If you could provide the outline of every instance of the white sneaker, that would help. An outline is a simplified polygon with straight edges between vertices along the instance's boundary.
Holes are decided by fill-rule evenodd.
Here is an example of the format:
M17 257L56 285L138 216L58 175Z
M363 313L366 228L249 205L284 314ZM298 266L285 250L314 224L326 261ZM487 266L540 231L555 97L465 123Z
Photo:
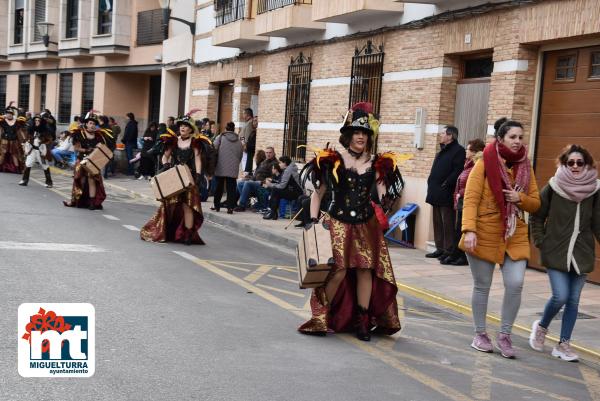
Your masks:
M573 362L578 361L578 355L571 350L570 345L568 341L562 342L553 348L552 352L552 356L562 359L566 361Z
M531 332L529 338L529 344L531 348L537 351L542 352L544 351L544 346L545 338L547 333L547 329L545 329L539 325L540 321L541 320L537 320L533 322Z
M139 180L143 180L144 178L144 176L141 176L137 179Z

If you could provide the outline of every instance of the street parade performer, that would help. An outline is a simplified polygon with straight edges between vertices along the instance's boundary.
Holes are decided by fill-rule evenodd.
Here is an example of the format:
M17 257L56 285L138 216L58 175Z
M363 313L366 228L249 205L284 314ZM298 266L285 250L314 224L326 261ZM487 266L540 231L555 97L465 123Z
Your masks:
M204 220L201 204L199 189L207 185L207 178L205 174L211 173L202 170L210 164L207 159L212 143L208 137L199 133L194 119L189 116L196 110L192 110L186 115L177 120L176 126L179 133L179 137L170 129L160 136L156 146L158 150L152 149L162 155L161 161L163 165L162 172L178 164L190 167L195 184L185 192L164 200L154 215L144 226L141 230L141 240L155 242L179 242L187 245L196 244L204 245L204 241L200 237L198 231L202 225Z
M26 121L25 117L21 116L15 118L15 114L19 111L11 103L6 107L4 116L0 118L0 172L5 172L21 174L24 168L24 161L23 148L20 142L25 139ZM22 129L22 139L19 138L19 133Z
M84 169L81 163L85 156L89 155L99 143L109 146L114 139L111 130L107 129L99 129L99 117L94 111L90 111L86 115L83 121L83 127L70 131L74 149L77 155L77 159L74 169L71 202L63 201L63 204L68 207L88 208L90 210L103 209L102 204L106 196L101 173L92 175Z
M43 168L45 178L46 188L52 188L53 184L49 167L49 161L52 160L52 155L50 152L50 145L52 141L52 137L46 126L46 120L37 114L33 119L33 124L28 129L28 139L25 143L25 168L22 179L18 184L22 186L27 186L29 180L31 169L36 162Z
M396 298L397 288L387 246L372 203L372 190L376 187L377 196L382 204L389 204L400 196L404 183L397 165L403 157L390 152L376 155L371 154L380 124L372 113L372 104L360 103L353 106L342 128L339 140L344 149L339 152L332 149L321 150L314 159L305 166L301 175L305 181L310 178L315 188L311 200L311 219L313 224L318 224L321 200L327 190L332 191L332 201L323 220L324 227L329 227L335 264L324 285L314 289L311 298L312 318L297 329L304 334L325 335L328 331L339 332L355 331L358 339L370 342L371 331L391 335L401 329Z

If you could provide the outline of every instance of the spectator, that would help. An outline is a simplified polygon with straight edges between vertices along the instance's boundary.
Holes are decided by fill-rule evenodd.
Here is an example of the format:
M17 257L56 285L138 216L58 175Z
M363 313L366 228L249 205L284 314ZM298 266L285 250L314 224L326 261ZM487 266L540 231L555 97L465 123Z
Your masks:
M466 150L466 159L462 173L459 175L454 194L454 209L456 212L456 219L455 226L456 230L454 240L453 253L447 258L441 261L441 264L446 265L450 264L456 266L461 266L468 265L465 253L458 246L462 233L462 214L464 194L468 177L476 161L482 158L482 152L485 147L485 143L480 139L474 139L468 142Z
M133 159L134 155L134 150L137 149L138 124L133 113L130 112L126 115L129 121L128 121L125 128L122 143L125 144L125 148L127 160ZM127 171L127 175L134 175L134 168L132 164L128 164Z
M235 209L235 211L241 212L245 211L248 206L248 201L251 196L256 196L258 190L268 177L271 177L272 166L278 164L274 149L273 147L267 147L264 151L266 158L257 168L251 178L247 180L240 180L237 185L237 191L239 195L239 201L238 205Z
M215 171L215 175L217 182L214 197L214 206L210 209L219 212L221 205L221 199L225 185L227 190L227 213L232 214L234 210L236 197L236 179L239 174L239 167L242 156L243 148L239 137L234 131L236 126L232 121L226 124L226 131L215 140L214 145L218 153L218 159Z
M269 201L271 212L263 217L264 219L277 220L278 216L279 203L281 199L292 200L296 200L303 192L300 183L300 179L296 163L292 161L290 157L286 156L281 156L279 159L279 165L283 172L281 179L278 183L273 183L268 178L263 186L271 190L271 193Z
M75 164L75 154L72 142L69 131L63 131L60 136L59 142L57 146L52 149L51 152L56 162L57 167L66 168L67 165L71 167Z
M243 113L245 124L240 133L240 139L244 145L245 150L246 154L246 162L244 168L244 170L248 175L252 173L253 169L253 162L256 146L256 130L254 126L254 116L252 108L246 108Z
M115 143L117 143L121 134L121 128L113 117L109 117L109 126L112 130Z
M68 128L69 131L72 131L80 127L80 117L78 116L74 116L73 120L70 124Z
M552 296L547 302L541 319L534 321L529 343L533 349L540 352L544 350L544 342L550 323L564 305L564 312L561 320L560 341L552 350L552 356L568 361L577 361L579 356L570 349L570 340L578 315L579 299L588 274L594 270L596 241L600 241L600 208L598 191L600 187L600 182L593 157L588 150L578 145L569 145L559 157L557 171L540 193L541 207L531 218L531 231L534 243L540 250L542 265L546 267L552 290Z
M46 126L48 130L48 131L52 137L52 140L55 141L56 139L56 133L57 127L55 118L52 115L49 109L45 108L41 115L46 121Z
M143 138L143 147L142 145L140 164L138 168L139 179L148 179L155 175L155 156L149 152L155 144L157 138L158 132L158 126L156 122L152 122L148 127L145 132Z
M455 232L453 202L453 195L457 179L463 168L465 160L465 150L457 141L459 132L455 126L446 126L440 136L440 151L435 157L427 183L428 185L426 202L433 206L433 225L436 251L424 255L428 258L437 258L442 261L451 255L453 248Z
M175 123L175 119L173 116L169 116L167 119L167 120L166 124L168 128L177 134L178 134L178 130L176 125Z
M210 130L212 134L213 138L214 138L218 135L218 131L216 123L214 120L209 120Z

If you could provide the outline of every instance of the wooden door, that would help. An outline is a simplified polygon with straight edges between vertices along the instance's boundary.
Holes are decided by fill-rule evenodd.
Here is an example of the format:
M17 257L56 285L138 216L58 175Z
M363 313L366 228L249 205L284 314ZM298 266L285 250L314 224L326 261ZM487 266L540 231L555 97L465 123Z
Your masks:
M571 144L580 144L590 151L596 161L600 161L600 46L549 52L545 54L542 93L535 156L535 169L538 186L542 188L554 174L556 170L556 158L565 146ZM600 248L596 246L596 270L589 276L589 280L600 284ZM535 248L530 264L539 266L539 256Z
M477 138L481 139L485 142L487 131L487 119L490 90L490 84L489 80L476 80L469 82L465 79L464 83L457 84L457 90L455 112L455 124L459 131L459 143L464 146L471 140Z
M234 87L232 82L223 84L219 88L219 103L218 122L217 120L218 128L218 132L224 132L226 124L232 120L233 103L233 99Z

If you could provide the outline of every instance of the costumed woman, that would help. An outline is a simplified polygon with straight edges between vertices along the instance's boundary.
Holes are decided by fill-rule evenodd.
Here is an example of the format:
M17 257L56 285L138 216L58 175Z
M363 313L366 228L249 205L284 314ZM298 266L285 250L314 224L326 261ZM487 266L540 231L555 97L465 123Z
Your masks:
M198 232L204 221L199 192L201 186L206 186L206 178L203 173L203 166L207 166L206 157L212 144L209 138L198 133L194 120L189 116L191 112L177 121L177 128L179 132L179 136L169 129L164 134L160 135L158 145L164 171L178 164L189 166L196 184L187 191L164 200L157 211L141 230L141 240L153 242L181 242L187 245L196 244L204 244Z
M52 155L50 152L50 145L52 141L52 137L46 126L46 121L41 116L37 115L33 118L33 124L28 129L29 138L25 145L25 168L22 179L18 184L22 186L27 186L29 180L31 169L36 162L43 168L45 178L46 188L52 188L53 184L49 167L49 161L52 160Z
M335 263L324 285L314 289L311 298L312 318L297 329L304 334L325 335L328 331L339 332L355 332L359 340L370 341L371 331L391 335L401 329L396 298L397 289L388 249L372 204L372 189L376 186L378 198L385 204L399 197L403 187L403 181L397 166L400 156L390 153L373 156L372 151L379 123L372 114L372 104L362 103L352 106L350 119L345 122L339 141L344 149L339 152L332 149L323 150L303 168L304 183L309 177L315 188L311 200L311 222L318 225L321 201L327 190L332 192L332 201L323 222L330 232Z
M81 162L85 156L89 155L100 142L110 147L110 142L114 140L107 131L99 129L99 117L89 111L83 121L83 127L70 131L74 150L77 155L77 161L74 167L72 194L70 202L63 201L63 204L68 207L88 208L90 210L103 209L102 204L106 196L101 173L93 175L83 168Z
M26 139L26 119L21 116L15 118L15 114L19 111L11 103L6 108L4 116L0 118L0 172L4 172L22 174L24 167L24 157L23 148L20 142ZM19 138L19 131L22 130L22 139Z

